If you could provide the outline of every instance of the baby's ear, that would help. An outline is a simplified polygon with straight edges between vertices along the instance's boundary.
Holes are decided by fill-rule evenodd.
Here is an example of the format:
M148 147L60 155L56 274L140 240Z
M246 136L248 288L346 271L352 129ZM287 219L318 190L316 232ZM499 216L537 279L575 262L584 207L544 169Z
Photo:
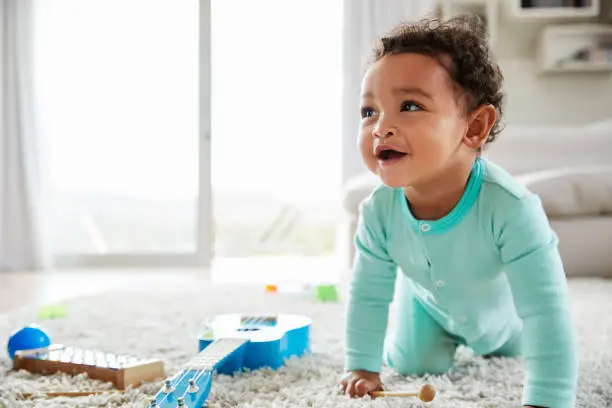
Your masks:
M480 149L484 144L491 130L495 123L497 114L495 107L489 104L484 104L479 106L470 113L468 119L469 119L467 132L464 138L464 143L469 147L476 150Z

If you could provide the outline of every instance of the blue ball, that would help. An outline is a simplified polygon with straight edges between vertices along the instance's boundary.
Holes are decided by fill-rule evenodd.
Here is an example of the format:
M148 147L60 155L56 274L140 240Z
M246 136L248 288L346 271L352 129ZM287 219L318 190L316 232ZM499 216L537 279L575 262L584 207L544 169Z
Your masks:
M7 346L9 357L13 359L16 351L48 347L51 343L49 337L42 329L35 325L30 325L22 328L13 333L9 338Z

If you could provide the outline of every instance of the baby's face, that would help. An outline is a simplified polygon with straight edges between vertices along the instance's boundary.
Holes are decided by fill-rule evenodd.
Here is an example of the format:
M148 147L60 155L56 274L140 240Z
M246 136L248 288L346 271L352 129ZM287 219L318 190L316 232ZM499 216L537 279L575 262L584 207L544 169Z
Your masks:
M384 183L391 187L401 187L412 186L432 180L444 170L457 155L468 127L467 118L456 88L444 67L434 58L418 54L387 55L372 66L365 75L362 86L361 117L359 144L361 155L367 167L381 178Z

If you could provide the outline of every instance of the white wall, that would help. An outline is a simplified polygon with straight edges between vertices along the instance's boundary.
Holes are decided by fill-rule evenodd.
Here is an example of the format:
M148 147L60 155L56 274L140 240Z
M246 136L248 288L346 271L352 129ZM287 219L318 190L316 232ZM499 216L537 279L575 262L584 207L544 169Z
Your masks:
M581 124L603 119L612 116L612 73L595 73L589 74L567 73L544 76L538 76L534 61L526 59L515 59L500 60L500 64L505 76L505 90L507 94L506 110L504 114L505 122L509 124L524 125L558 125Z

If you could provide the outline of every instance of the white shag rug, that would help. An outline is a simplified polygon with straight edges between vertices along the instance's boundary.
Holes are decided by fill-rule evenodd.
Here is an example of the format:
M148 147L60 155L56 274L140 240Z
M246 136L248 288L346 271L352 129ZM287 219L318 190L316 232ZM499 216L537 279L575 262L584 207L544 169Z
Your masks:
M265 370L215 378L208 402L210 407L441 407L465 408L519 407L522 387L521 361L514 359L474 359L466 348L458 351L456 368L446 375L424 378L399 376L388 370L382 374L388 390L416 390L427 381L438 389L437 399L428 405L411 398L350 399L339 393L337 386L343 367L343 303L321 303L293 294L266 294L261 287L211 286L201 288L187 287L182 291L116 291L67 302L68 313L67 317L51 320L37 320L37 308L27 308L0 315L0 336L4 343L12 331L26 324L37 322L45 327L53 342L100 349L115 353L129 353L144 358L161 358L168 373L174 373L197 352L197 336L207 318L216 314L240 312L273 312L306 314L313 318L312 335L312 355L290 362L278 371ZM577 407L612 407L612 281L581 279L570 282L573 309L579 330L581 366ZM21 399L19 392L99 390L110 386L79 376L55 375L42 377L25 372L12 372L5 346L0 353L0 408L25 407L143 407L144 398L153 396L161 385L161 381L144 385L123 394L112 393L80 398Z

